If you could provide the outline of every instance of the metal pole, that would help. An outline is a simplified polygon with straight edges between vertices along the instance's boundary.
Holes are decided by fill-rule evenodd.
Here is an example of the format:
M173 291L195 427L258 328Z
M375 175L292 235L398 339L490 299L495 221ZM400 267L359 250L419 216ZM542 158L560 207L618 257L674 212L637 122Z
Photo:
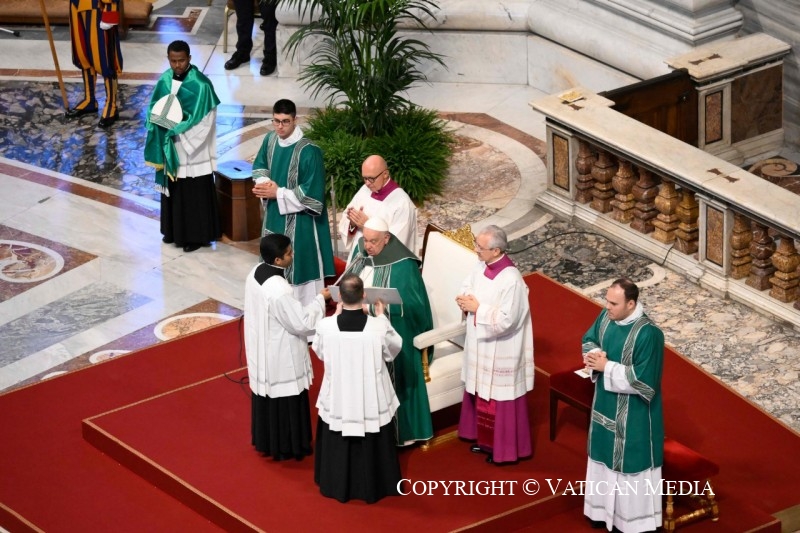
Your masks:
M337 212L338 211L336 202L335 185L334 177L335 176L331 175L331 190L330 192L333 210L333 226L332 231L334 247L334 255L338 258L338 241L339 239L338 235Z

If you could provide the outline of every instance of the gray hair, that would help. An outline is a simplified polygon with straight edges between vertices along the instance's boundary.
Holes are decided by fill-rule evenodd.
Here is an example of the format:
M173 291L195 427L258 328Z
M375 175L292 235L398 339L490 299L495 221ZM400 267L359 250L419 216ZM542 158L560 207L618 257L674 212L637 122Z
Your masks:
M480 231L479 235L489 235L489 240L488 244L489 248L499 248L502 252L506 251L508 245L506 232L503 229L495 225L489 225Z

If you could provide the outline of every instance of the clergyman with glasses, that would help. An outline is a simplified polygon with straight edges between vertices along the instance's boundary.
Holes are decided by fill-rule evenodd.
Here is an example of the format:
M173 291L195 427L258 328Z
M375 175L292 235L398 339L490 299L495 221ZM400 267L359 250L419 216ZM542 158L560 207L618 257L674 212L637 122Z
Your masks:
M465 389L462 403L458 433L461 438L473 442L471 452L486 454L486 462L499 464L515 462L532 454L532 447L526 395L533 389L534 375L533 333L527 286L520 273L506 253L508 244L506 233L499 227L492 225L486 227L477 234L474 248L479 260L468 277L464 280L456 303L466 315L466 335L462 373Z
M302 130L297 124L296 104L286 98L274 103L272 120L275 130L266 136L253 164L254 195L266 201L262 234L282 233L292 240L295 256L292 266L286 269L285 277L293 288L295 295L305 306L324 288L324 278L335 274L332 245L325 199L325 174L321 149L304 136Z
M364 224L372 217L380 218L388 223L390 233L394 236L411 251L418 255L417 208L408 195L392 178L386 161L379 155L371 155L363 161L361 172L364 183L347 206L339 223L339 232L348 250L362 237Z

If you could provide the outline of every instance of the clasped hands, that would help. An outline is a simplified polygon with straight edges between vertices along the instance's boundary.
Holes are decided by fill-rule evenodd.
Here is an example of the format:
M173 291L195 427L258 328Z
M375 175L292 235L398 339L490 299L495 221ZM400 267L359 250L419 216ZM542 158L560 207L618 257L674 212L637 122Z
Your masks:
M607 355L605 351L592 351L584 355L584 363L586 368L592 370L599 372L603 372L608 361Z
M277 198L277 194L278 188L276 182L270 180L255 184L252 191L255 196L259 198L273 199Z
M479 303L476 298L472 295L465 295L463 294L456 297L456 302L461 310L464 312L472 313L476 313L479 307Z
M352 207L348 207L345 212L345 216L350 220L350 225L356 228L361 229L369 218L364 212L362 207L358 209Z

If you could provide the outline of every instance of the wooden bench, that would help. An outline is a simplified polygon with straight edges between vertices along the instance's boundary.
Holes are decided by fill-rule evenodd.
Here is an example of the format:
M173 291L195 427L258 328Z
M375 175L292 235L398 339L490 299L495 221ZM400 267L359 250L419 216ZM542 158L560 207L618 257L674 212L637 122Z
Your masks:
M665 481L666 497L663 528L667 532L673 532L678 527L706 518L710 517L712 521L719 521L719 511L714 492L709 479L719 473L719 466L692 449L671 438L665 438L664 445L664 462L662 470L662 476ZM681 485L677 485L678 494L673 494L666 485L666 481L681 482L697 482L697 486L691 489L696 492L689 497L693 510L675 517L675 496L680 494Z
M549 408L550 424L550 440L554 441L556 437L557 423L558 401L562 401L587 414L587 429L588 427L588 417L591 412L591 406L593 401L594 387L589 379L578 376L575 372L580 367L573 370L552 374L550 378L550 404Z
M694 450L671 438L665 438L662 470L663 486L665 492L665 503L663 527L666 532L672 532L678 527L706 518L718 521L719 511L714 492L709 479L720 471L718 465ZM575 372L579 367L572 370L551 374L550 379L550 441L555 440L557 425L558 402L562 401L590 416L594 393L594 385L590 379L580 377ZM700 494L692 494L690 498L692 510L675 517L675 497L680 496L681 482L697 482ZM678 492L674 494L669 490L670 482L674 482Z
M44 23L39 0L1 0L0 5L0 24L17 25L43 25ZM126 34L128 26L145 26L149 25L150 15L153 7L152 3L145 0L123 0L122 9L124 16L120 29L122 37ZM55 25L69 25L69 0L44 0L45 7L50 24Z

